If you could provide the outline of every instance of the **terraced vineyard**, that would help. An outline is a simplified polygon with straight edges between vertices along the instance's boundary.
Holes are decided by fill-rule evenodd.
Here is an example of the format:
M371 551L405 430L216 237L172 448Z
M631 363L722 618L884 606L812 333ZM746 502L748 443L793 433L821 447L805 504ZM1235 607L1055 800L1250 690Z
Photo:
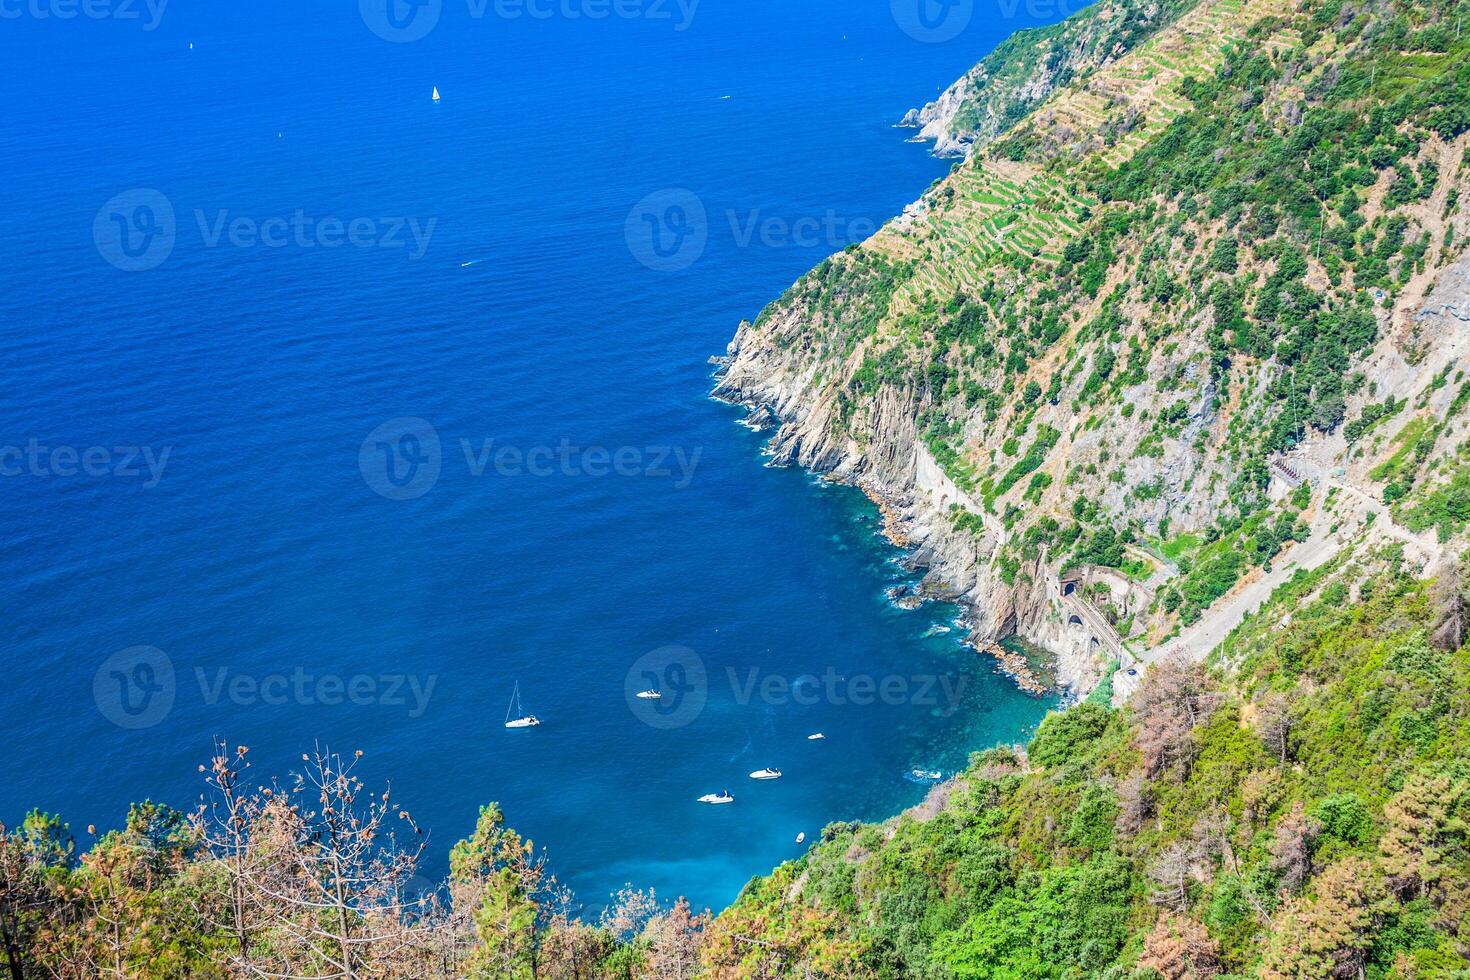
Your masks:
M916 260L916 273L897 296L896 311L912 308L928 297L948 298L958 291L976 294L997 264L1058 263L1066 243L1077 236L1099 201L1077 188L1099 171L1119 168L1193 106L1181 92L1185 78L1205 78L1220 66L1232 46L1246 43L1246 25L1286 7L1277 0L1228 0L1198 7L1173 26L1046 105L1016 131L1016 139L1046 142L1064 150L1045 167L1005 159L997 149L974 156L926 196L919 208L881 233L868 245L891 257ZM1300 41L1293 31L1282 30L1266 44L1288 48Z

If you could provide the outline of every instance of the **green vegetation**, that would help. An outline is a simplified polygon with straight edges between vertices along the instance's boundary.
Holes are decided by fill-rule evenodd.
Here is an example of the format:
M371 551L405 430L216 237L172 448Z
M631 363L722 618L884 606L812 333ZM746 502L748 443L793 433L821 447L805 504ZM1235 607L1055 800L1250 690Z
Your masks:
M1470 526L1470 465L1463 452L1458 459L1451 461L1441 479L1417 488L1394 503L1393 514L1395 519L1413 531L1420 532L1435 529L1440 540L1447 541Z
M831 824L805 856L751 882L731 908L712 919L629 888L595 925L579 921L537 852L488 805L471 835L451 849L448 888L419 895L410 883L423 843L406 811L355 777L355 761L328 754L305 758L301 778L285 787L250 788L246 750L221 751L206 772L205 804L192 816L146 802L82 853L60 819L36 812L0 836L0 934L12 976L170 978L296 976L475 978L786 980L922 977L937 980L1158 980L1162 978L1457 980L1470 969L1470 786L1470 603L1457 566L1429 585L1410 576L1392 550L1372 559L1298 574L1277 599L1233 635L1210 668L1170 660L1154 666L1126 710L1113 710L1102 695L1045 718L1024 753L1001 747L976 754L964 775L934 789L924 806L881 825Z
M1186 625L1194 623L1214 601L1228 592L1249 568L1267 567L1288 541L1305 541L1308 535L1307 529L1293 509L1276 511L1274 521L1270 512L1260 510L1245 520L1227 519L1209 530L1204 543L1187 557L1181 555L1179 561L1182 577L1160 596L1165 611L1179 613L1180 619Z
M1025 455L1012 466L994 486L985 490L985 500L987 509L991 508L995 499L1004 495L1019 481L1040 467L1060 437L1060 433L1050 426L1042 425Z
M1040 725L1028 749L991 748L915 810L881 825L833 824L803 857L751 882L733 907L714 918L629 888L597 923L583 922L536 852L491 804L450 854L451 878L439 888L413 888L422 842L409 814L356 780L353 759L316 755L289 786L255 786L243 750L218 750L198 813L143 802L120 829L78 843L60 818L36 812L0 834L0 946L12 978L354 977L785 980L1465 980L1470 973L1470 601L1452 562L1432 585L1414 579L1393 551L1304 572L1228 640L1211 665L1159 662L1124 709L1113 709L1111 683ZM1307 485L1276 506L1266 498L1272 463L1307 439L1342 433L1349 465L1368 464L1397 523L1450 541L1470 529L1470 453L1440 450L1470 398L1470 383L1449 364L1411 393L1381 391L1362 366L1401 302L1464 252L1470 125L1470 5L1464 0L1244 4L1239 0L1102 0L1061 24L1015 35L967 76L955 129L982 147L886 231L821 263L763 311L749 330L815 390L824 435L865 447L879 435L874 405L910 407L919 437L954 483L983 500L985 516L952 507L952 528L983 538L988 520L1009 532L993 564L1000 582L1020 586L1045 554L1048 574L1092 564L1148 578L1144 546L1178 567L1158 592L1159 621L1187 624L1306 533ZM1409 330L1395 350L1413 368L1433 341Z
M1134 47L1190 6L1181 0L1154 5L1133 0L1117 0L1088 7L1076 16L1054 25L1017 32L1000 43L969 75L950 133L982 144L1010 129L1056 89L1100 63L1105 58ZM1036 78L1045 77L1045 84L1037 85ZM1052 70L1043 75L1039 70L1044 66Z
M1298 575L1283 598L1245 626L1227 646L1228 674L1172 662L1156 667L1128 711L1114 711L1092 699L1043 722L1024 756L1002 748L977 754L968 772L934 796L941 803L877 826L834 824L806 857L751 885L716 928L749 944L732 977L1116 978L1123 980L1200 977L1323 980L1330 977L1457 979L1470 970L1464 931L1470 900L1470 731L1463 723L1470 696L1470 651L1450 624L1463 615L1466 600L1455 575L1430 587L1404 574L1391 556L1377 564ZM809 932L765 945L768 923L806 922ZM1279 629L1283 608L1292 611L1290 629Z
M1108 545L1104 524L1122 541L1164 541L1166 560L1191 562L1166 599L1190 622L1252 567L1265 567L1295 530L1266 517L1270 462L1310 438L1341 432L1358 453L1379 453L1381 428L1450 382L1451 365L1414 397L1379 391L1360 369L1363 357L1380 341L1389 306L1425 272L1447 265L1465 248L1461 211L1470 168L1446 168L1449 146L1470 128L1470 44L1459 0L1360 8L1339 0L1267 8L1217 1L1150 8L1130 2L1100 4L1056 27L1017 35L974 71L963 94L965 122L984 146L923 197L923 207L852 254L869 254L883 303L773 304L798 325L781 342L819 345L827 364L851 352L850 337L863 337L857 372L833 380L847 435L862 445L871 435L861 408L880 392L915 405L925 440L941 467L1015 534L998 564L1009 570L1046 543L1064 562L1105 564L1146 576ZM1440 430L1417 420L1376 474L1391 505L1415 496L1418 524L1453 526L1448 499L1419 500ZM1112 501L1106 511L1027 537L1076 495ZM1056 69L1042 85L1017 93L1042 63ZM1160 523L1172 517L1187 536L1170 542ZM1212 544L1226 538L1244 550L1232 556ZM1046 113L1026 111L1051 91ZM1182 495L1195 500L1183 515L1173 508ZM1470 399L1465 384L1453 410Z

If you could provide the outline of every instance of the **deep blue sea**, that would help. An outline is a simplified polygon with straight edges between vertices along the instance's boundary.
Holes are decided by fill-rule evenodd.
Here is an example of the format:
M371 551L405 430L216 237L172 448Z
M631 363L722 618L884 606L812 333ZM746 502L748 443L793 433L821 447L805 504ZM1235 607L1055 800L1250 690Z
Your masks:
M718 907L833 820L887 817L924 796L913 769L953 771L978 747L1022 739L1046 711L960 644L952 607L898 610L884 591L910 579L858 493L763 465L761 436L737 425L740 412L709 399L711 354L803 271L897 212L947 167L891 126L1030 18L978 5L958 36L929 20L902 30L889 3L842 0L569 0L431 0L428 7L176 0L158 11L137 0L16 0L0 19L0 161L0 657L0 820L40 806L81 827L113 827L143 797L192 806L213 738L250 746L256 774L285 773L315 744L365 753L361 773L392 788L431 835L430 877L486 801L497 801L590 907L626 882ZM502 727L516 684L539 729ZM734 806L700 806L698 795L729 788ZM746 774L770 765L785 778L757 784ZM657 686L659 703L630 696Z

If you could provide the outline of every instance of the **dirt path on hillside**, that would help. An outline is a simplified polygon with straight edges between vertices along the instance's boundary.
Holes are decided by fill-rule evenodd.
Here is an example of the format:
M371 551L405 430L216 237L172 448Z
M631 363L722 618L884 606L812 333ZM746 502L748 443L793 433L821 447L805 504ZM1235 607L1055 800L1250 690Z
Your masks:
M1318 512L1309 538L1280 557L1269 574L1258 569L1231 592L1211 606L1201 620L1172 639L1125 661L1114 677L1114 703L1125 701L1137 689L1148 665L1178 653L1192 660L1202 659L1219 646L1230 632L1268 601L1276 590L1299 570L1315 570L1337 555L1366 529L1366 539L1392 540L1404 544L1411 560L1422 561L1426 571L1436 565L1444 555L1439 542L1414 533L1393 521L1388 507L1362 489L1342 481L1330 481L1323 488L1342 492L1338 500L1351 500L1353 507L1346 511L1340 506L1330 512ZM1369 527L1368 514L1374 515Z

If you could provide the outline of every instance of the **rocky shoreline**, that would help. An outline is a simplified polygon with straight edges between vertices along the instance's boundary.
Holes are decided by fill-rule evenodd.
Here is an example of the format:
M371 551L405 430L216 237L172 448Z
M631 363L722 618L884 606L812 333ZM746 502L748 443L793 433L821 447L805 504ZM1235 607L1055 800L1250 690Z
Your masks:
M1016 596L1022 593L993 579L988 568L989 552L967 532L957 532L912 476L903 486L880 478L863 452L838 452L835 447L818 443L804 427L814 414L768 377L757 382L738 358L750 327L744 324L724 357L711 357L716 383L710 397L748 411L741 423L757 431L772 432L766 449L773 466L800 466L828 481L856 487L878 508L881 518L880 532L891 543L908 552L907 565L926 574L913 592L892 599L903 608L914 608L926 601L943 601L959 605L966 628L965 642L978 654L994 658L996 669L1029 695L1044 696L1060 690L1072 697L1087 693L1090 678L1075 679L1058 663L1056 685L1047 685L1023 656L1002 649L999 643L1017 624Z

